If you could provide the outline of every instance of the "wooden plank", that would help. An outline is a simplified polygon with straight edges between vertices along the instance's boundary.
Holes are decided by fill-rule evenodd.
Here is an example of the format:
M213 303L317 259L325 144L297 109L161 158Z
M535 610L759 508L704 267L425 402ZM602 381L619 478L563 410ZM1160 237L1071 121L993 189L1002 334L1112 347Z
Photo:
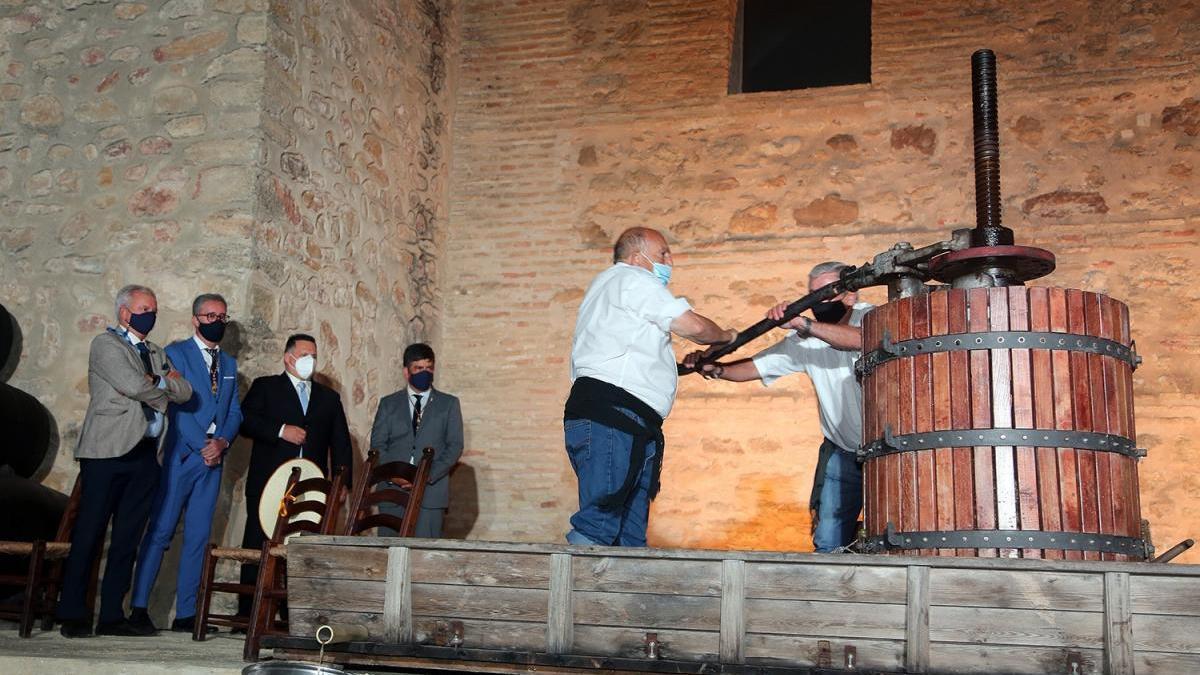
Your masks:
M995 570L932 569L930 600L932 605L942 605L1020 609L1051 609L1099 612L1103 610L1103 578L1100 574Z
M412 604L414 616L489 619L507 619L545 622L548 618L549 590L412 583Z
M413 549L486 551L496 553L570 553L577 557L617 557L652 560L716 560L735 559L759 563L777 563L795 565L801 569L808 567L851 567L863 565L885 567L906 567L912 564L922 564L942 568L1059 571L1078 572L1081 568L1078 564L1059 561L1013 559L1009 560L987 560L964 558L949 558L929 560L903 556L885 556L842 554L822 554L752 551L654 548L585 547L562 544L517 543L452 540L404 539L403 544ZM1085 566L1088 572L1120 571L1138 575L1200 578L1200 565L1133 563L1107 563L1100 561ZM312 536L310 543L329 547L386 548L396 545L399 540L390 537L344 536Z
M1080 501L1080 515L1083 532L1099 532L1099 509L1097 489L1097 470L1096 451L1080 449L1076 451ZM1081 352L1072 352L1070 356L1071 366L1071 382L1073 398L1074 428L1078 430L1092 430L1091 400L1093 396L1100 396L1101 392L1093 392L1090 388L1089 367L1087 355ZM1075 334L1086 333L1085 293L1075 288L1067 291L1068 309L1068 329ZM1085 551L1082 556L1087 560L1100 560L1100 554L1096 551Z
M947 531L955 529L954 518L954 471L952 450L948 448L934 449L936 492L935 496L936 510L936 530ZM951 429L951 401L953 394L950 372L950 355L944 351L931 355L931 386L933 401L933 428L938 431ZM945 335L948 331L948 304L949 292L942 290L930 292L930 315L931 335ZM954 553L953 549L938 549L939 555L949 556Z
M1200 583L1193 579L1186 578L1154 577L1132 574L1130 578L1130 588L1131 608L1134 613L1193 616L1200 615Z
M935 467L935 454L933 450L915 452L916 472L916 486L918 514L918 527L923 531L937 530L937 501ZM933 431L932 355L920 354L913 357L913 389L915 432L925 433ZM912 332L915 339L930 337L930 299L927 293L912 298ZM930 556L938 554L935 549L922 549L921 554Z
M1056 648L1027 646L1023 647L965 644L935 643L931 645L931 672L952 673L959 675L995 675L1000 672L1009 675L1045 675L1049 673L1060 673L1075 675L1068 663L1068 653L1078 653L1081 660L1079 675L1100 675L1103 652L1098 649Z
M852 568L816 566L799 567L792 565L765 563L753 563L748 566L746 574L746 597L751 598L784 599L900 604L906 601L906 572L904 567L881 567L864 564Z
M573 634L572 555L563 553L551 554L551 573L548 603L548 620L546 650L552 654L571 654Z
M1082 531L1077 468L1077 454L1075 448L1058 448L1058 477L1062 514L1062 530L1077 532ZM1055 419L1055 428L1059 430L1069 430L1073 428L1074 421L1070 354L1061 350L1056 350L1051 354ZM1050 330L1054 332L1068 332L1068 310L1066 290L1052 287L1049 291L1050 319ZM1063 554L1067 560L1082 560L1082 554L1078 551L1067 551Z
M634 627L650 629L661 628L671 628L718 631L720 627L721 599L717 597L684 596L661 594L625 594L575 591L574 598L576 633L581 625L601 625Z
M371 581L306 578L288 579L288 603L290 607L383 613L386 593L386 584L382 581Z
M739 664L744 662L743 645L745 634L745 614L746 562L738 560L727 560L722 564L720 638L720 663Z
M1035 449L1038 477L1037 481L1041 521L1040 529L1048 531L1062 531L1061 502L1058 478L1058 454L1055 448L1040 447ZM1033 349L1030 355L1032 378L1035 426L1044 429L1054 428L1055 421L1052 360L1051 351L1042 349ZM1029 311L1030 331L1048 332L1050 323L1049 292L1046 287L1029 288ZM1045 549L1042 555L1047 559L1055 560L1064 558L1060 550Z
M918 499L916 455L911 452L895 453L899 468L900 521L897 525L902 532L920 531ZM914 358L901 358L895 360L898 369L897 400L899 425L895 433L907 435L915 432L914 381ZM905 341L913 338L913 309L915 298L907 298L889 303L896 306L898 319L897 341ZM924 551L918 549L904 552L911 555L921 555Z
M930 626L930 567L913 565L907 569L907 597L905 627L905 673L925 673L929 666Z
M1137 651L1134 657L1135 668L1138 673L1150 673L1154 675L1194 675L1200 672L1200 654L1186 654Z
M288 578L311 577L326 579L355 579L373 581L384 581L387 573L388 548L383 546L371 548L332 546L306 542L312 537L302 536L291 539L287 544L288 558Z
M1095 453L1096 469L1096 485L1099 531L1103 533L1115 534L1117 530L1114 520L1111 453ZM1104 357L1098 354L1087 354L1088 387L1091 394L1090 401L1092 430L1103 433L1109 432L1104 371ZM1104 296L1093 293L1086 293L1084 310L1086 330L1087 334L1112 339L1101 318L1101 308ZM1116 556L1110 553L1101 553L1101 560L1113 560Z
M413 552L411 577L414 583L427 583L543 589L548 589L550 581L550 564L547 556L533 553L517 553L501 556L488 553L465 550L417 550Z
M1106 675L1134 675L1134 660L1132 626L1132 616L1130 598L1130 582L1128 573L1104 573L1104 633L1105 671Z
M660 659L714 662L718 661L719 633L712 631L680 630L668 627L650 629L622 627L580 625L575 628L574 653L584 655L611 656L646 659L646 634L651 631L657 634Z
M1135 614L1132 618L1133 647L1137 652L1146 651L1156 651L1200 654L1200 617L1190 616L1150 614Z
M298 608L289 606L288 617L288 635L307 638L315 637L316 629L323 625L340 626L356 625L367 628L369 637L372 641L389 642L385 634L384 617L382 613L343 611L332 611L324 609Z
M975 530L975 493L972 449L968 447L952 448L954 491L954 530ZM950 354L950 373L952 394L951 407L951 424L954 429L971 428L970 361L967 351L955 351ZM950 334L967 332L967 291L962 289L949 290L947 323ZM955 549L958 556L977 556L976 549Z
M463 646L486 649L498 649L533 652L540 651L546 643L546 624L541 622L528 622L497 620L484 620L464 618L454 618L463 624ZM449 620L435 617L415 617L414 622L414 641L419 644L437 644L439 635L446 635Z
M897 605L785 600L747 599L746 604L746 633L823 636L834 635L851 638L904 639L905 605Z
M412 606L412 585L410 573L411 550L405 547L393 547L388 550L388 558L384 605L385 637L388 642L399 643L411 643L413 638Z
M996 493L996 520L998 528L1009 530L1019 529L1018 504L1014 448L1010 446L996 446L993 451ZM1011 349L991 349L990 354L991 370L990 374L992 414L991 426L1012 428L1013 424L1013 385ZM1010 329L1009 288L997 287L989 289L989 330L994 331L1006 331ZM1001 557L1018 557L1018 549L998 549Z
M930 640L937 642L948 642L1013 645L1103 648L1103 617L1102 613L1069 611L933 606L930 610Z
M820 642L828 641L831 647L830 654L833 668L854 671L873 671L896 672L902 670L904 643L897 640L880 640L852 639L828 636L804 636L753 634L747 636L746 649L746 664L761 666L811 668L818 666ZM848 658L846 654L846 647L853 647L853 656Z
M994 450L989 446L975 446L972 453L975 495L975 520L977 529L996 529L996 504ZM987 429L992 427L992 388L990 382L991 371L989 350L970 351L970 374L971 428ZM989 288L973 288L968 290L968 328L973 332L987 331L990 323L989 309ZM994 557L999 554L996 548L979 548L978 555L982 557Z
M720 597L722 561L687 561L619 558L613 557L583 558L576 556L573 561L573 588L577 591L599 591L629 593L646 593L690 595Z
M1014 448L1019 529L1026 530L1041 530L1037 461L1034 447L1021 446ZM1010 354L1012 369L1013 425L1017 428L1034 428L1035 421L1030 349L1011 349ZM1029 331L1029 290L1023 287L1009 287L1009 305L1010 329L1016 331ZM1041 549L1022 549L1022 557L1042 557Z

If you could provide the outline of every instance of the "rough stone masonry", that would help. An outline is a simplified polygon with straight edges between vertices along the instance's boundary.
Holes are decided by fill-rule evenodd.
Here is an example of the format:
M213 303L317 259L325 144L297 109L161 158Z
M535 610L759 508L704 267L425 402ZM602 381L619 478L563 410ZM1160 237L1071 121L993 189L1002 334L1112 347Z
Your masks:
M449 530L472 538L556 542L574 505L574 481L560 439L570 334L583 286L608 263L611 239L627 225L646 224L668 231L679 264L672 286L709 315L748 326L772 303L797 296L809 265L832 257L858 263L897 241L929 242L972 220L969 54L985 46L999 54L1005 222L1027 243L1055 250L1061 268L1043 283L1103 292L1129 303L1143 364L1135 382L1144 505L1160 546L1196 534L1196 449L1200 311L1197 160L1200 143L1200 11L1194 2L873 2L871 84L740 96L727 94L735 3L731 0L498 0L351 2L0 0L0 298L21 320L25 351L12 383L36 395L53 412L62 440L47 482L65 488L75 473L69 456L86 401L84 365L88 340L109 320L111 294L128 280L157 286L164 311L156 339L184 336L187 303L198 290L218 290L232 299L246 377L277 370L282 337L293 330L313 330L322 342L322 369L342 393L362 453L378 397L399 386L399 348L413 338L428 338L439 351L439 385L463 397L468 447L457 475ZM818 437L813 395L801 377L768 389L686 379L669 425L664 487L650 521L653 546L808 549L806 501ZM238 460L235 447L225 489L237 494Z

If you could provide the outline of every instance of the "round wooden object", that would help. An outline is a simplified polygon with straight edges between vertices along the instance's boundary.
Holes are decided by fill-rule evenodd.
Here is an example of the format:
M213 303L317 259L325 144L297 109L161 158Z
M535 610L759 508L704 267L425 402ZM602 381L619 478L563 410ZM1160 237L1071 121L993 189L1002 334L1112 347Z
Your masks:
M1134 560L1144 558L1132 394L1133 355L1127 306L1105 295L1072 289L1012 287L957 289L944 288L877 307L863 323L865 353L860 365L864 398L864 435L865 527L868 539L886 552L915 555L998 556L1086 560ZM988 445L969 445L987 435ZM1052 437L1054 447L1037 445Z

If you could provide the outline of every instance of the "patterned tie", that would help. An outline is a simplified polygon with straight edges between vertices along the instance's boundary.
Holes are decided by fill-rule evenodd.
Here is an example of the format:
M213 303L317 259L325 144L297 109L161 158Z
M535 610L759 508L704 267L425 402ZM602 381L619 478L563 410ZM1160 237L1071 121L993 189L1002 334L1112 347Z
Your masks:
M212 394L216 395L218 391L218 348L205 348L205 351L210 355L210 386Z
M153 375L153 368L151 362L148 348L144 342L140 342L134 347L138 352L144 368L146 375ZM149 422L155 421L155 411L147 404L143 402L141 406L145 419Z
M422 403L421 405L422 397L419 395L413 395L414 405L412 423L413 436L415 436L419 427L422 413Z
M303 413L307 415L307 411L309 403L309 394L308 389L309 383L306 381L299 381L298 386L299 396Z

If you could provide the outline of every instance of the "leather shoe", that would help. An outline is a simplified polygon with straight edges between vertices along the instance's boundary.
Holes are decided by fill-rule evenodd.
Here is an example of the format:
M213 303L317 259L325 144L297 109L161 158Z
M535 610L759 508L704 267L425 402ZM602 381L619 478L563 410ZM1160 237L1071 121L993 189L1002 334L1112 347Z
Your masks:
M176 618L172 622L171 627L171 631L176 632L193 633L195 628L196 620L195 615L181 619ZM217 627L209 624L206 628L206 633L217 633Z
M128 622L134 629L145 631L144 634L149 635L157 633L157 629L154 625L150 617L146 608L142 608L132 607Z
M109 622L104 622L97 625L95 635L123 636L149 636L157 634L152 628L148 628L144 626L136 626L126 619Z
M72 620L60 620L60 634L65 637L70 638L84 638L92 636L92 629L91 622L86 619L76 619Z

